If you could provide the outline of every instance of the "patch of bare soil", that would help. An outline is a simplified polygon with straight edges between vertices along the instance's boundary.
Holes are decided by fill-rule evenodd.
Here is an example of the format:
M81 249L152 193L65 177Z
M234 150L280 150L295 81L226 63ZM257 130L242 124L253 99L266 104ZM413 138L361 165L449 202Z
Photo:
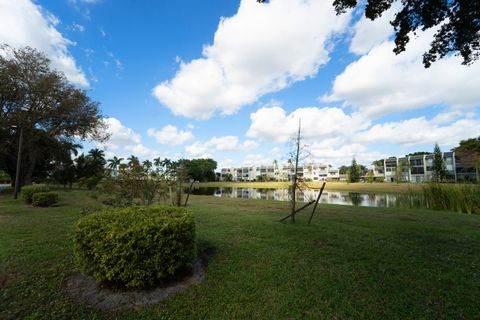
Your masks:
M202 281L204 278L205 267L199 259L194 266L191 274L179 281L170 284L166 286L151 289L125 290L104 287L97 283L94 278L77 272L71 275L66 282L66 290L73 300L78 303L88 305L106 311L117 311L132 308L137 308L148 305L160 303L169 297L188 288L189 287Z

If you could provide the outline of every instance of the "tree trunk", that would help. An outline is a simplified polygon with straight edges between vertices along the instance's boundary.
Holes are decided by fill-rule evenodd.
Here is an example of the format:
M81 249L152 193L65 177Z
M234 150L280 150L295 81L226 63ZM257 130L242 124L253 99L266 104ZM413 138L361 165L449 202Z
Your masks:
M300 142L301 124L299 119L299 125L297 137L296 142L296 152L295 163L293 181L292 188L292 192L291 196L292 196L291 216L291 220L294 224L295 220L296 196L296 192L298 184L298 167L300 148Z

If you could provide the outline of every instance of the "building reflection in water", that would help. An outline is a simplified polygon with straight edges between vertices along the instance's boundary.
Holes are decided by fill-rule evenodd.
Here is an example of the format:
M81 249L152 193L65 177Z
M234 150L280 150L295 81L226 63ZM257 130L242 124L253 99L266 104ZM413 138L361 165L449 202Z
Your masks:
M325 190L321 196L320 203L329 204L350 205L357 206L380 207L392 207L399 206L399 203L403 200L401 196L397 195L387 194L360 193L340 191L329 191ZM287 189L246 188L227 187L229 188L199 188L194 191L195 194L208 195L213 195L217 197L242 198L284 201L290 201L290 196ZM302 202L308 202L317 198L319 190L305 190L297 193L297 201Z

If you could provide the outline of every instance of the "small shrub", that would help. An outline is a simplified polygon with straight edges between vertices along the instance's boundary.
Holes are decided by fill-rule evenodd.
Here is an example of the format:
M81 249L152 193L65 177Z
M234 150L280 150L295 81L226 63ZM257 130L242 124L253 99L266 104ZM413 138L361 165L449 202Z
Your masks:
M82 272L93 275L97 280L131 287L145 287L152 286L160 282L174 277L183 271L189 270L193 265L196 255L195 230L194 216L185 209L167 206L136 206L125 208L118 208L90 214L80 219L77 225L74 240L74 253L76 265Z
M21 197L26 203L31 204L33 199L33 195L36 193L43 192L48 192L49 188L45 186L39 185L34 185L30 186L23 186L21 190Z
M33 194L32 199L32 205L35 207L49 207L58 202L58 194L54 192L38 192Z

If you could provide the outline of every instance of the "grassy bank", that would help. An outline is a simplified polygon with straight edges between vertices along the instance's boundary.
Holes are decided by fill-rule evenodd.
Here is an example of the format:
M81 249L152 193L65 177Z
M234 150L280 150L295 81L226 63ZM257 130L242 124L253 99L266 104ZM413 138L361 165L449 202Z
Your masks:
M300 216L297 225L279 223L278 219L286 213L286 203L269 201L192 196L190 206L196 217L199 248L211 253L205 281L159 305L115 314L105 313L74 304L64 292L64 281L74 270L71 249L73 229L82 207L93 204L84 191L60 192L60 206L47 209L33 208L0 195L0 319L103 319L107 318L128 319L360 319L475 319L480 317L480 250L480 216L475 216L425 210L350 207L320 205L312 226L307 226L305 214Z
M420 189L420 185L411 183L362 183L364 182L357 183L335 182L327 182L326 189L332 191L346 191L370 193L408 193L411 189L415 190ZM287 188L290 184L287 182L206 182L204 183L197 183L196 186L201 187L232 187L255 188ZM317 183L311 182L307 183L308 187L315 189L320 189L323 183Z

